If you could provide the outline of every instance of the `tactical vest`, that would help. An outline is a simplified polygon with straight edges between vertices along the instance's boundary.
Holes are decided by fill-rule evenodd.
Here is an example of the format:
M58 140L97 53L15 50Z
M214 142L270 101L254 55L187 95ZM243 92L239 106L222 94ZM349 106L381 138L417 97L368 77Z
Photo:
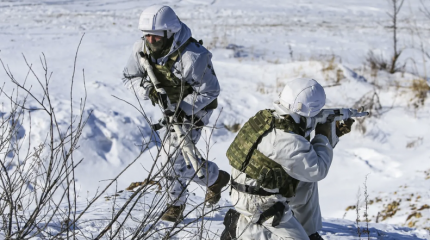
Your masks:
M282 166L264 155L256 149L264 134L268 132L274 128L297 134L304 135L303 131L299 127L293 120L287 119L276 119L273 115L273 110L262 110L246 122L239 132L227 151L227 156L232 167L244 173L249 177L257 181L257 187L263 187L269 189L273 189L278 188L280 194L288 198L294 196L299 180L294 179L286 173Z
M172 104L177 103L181 101L189 94L193 92L193 88L186 81L182 81L171 72L172 67L177 60L180 55L187 45L191 42L196 42L202 45L201 41L197 42L194 38L190 38L179 48L170 55L168 59L164 65L160 65L149 61L153 69L155 75L160 83L160 87L165 89L170 101ZM159 102L158 95L155 89L153 88L150 96L154 102ZM217 108L217 98L204 108L205 110ZM145 55L147 54L146 49L143 49Z

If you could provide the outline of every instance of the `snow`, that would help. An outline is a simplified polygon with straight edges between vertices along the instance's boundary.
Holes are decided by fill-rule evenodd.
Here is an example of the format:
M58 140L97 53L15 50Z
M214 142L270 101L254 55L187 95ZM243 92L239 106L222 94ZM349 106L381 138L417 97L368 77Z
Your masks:
M411 106L415 94L407 87L419 76L427 77L428 60L419 50L422 43L428 50L430 21L420 11L420 1L407 0L400 15L399 48L404 50L399 61L414 60L408 64L406 74L397 73L392 75L379 71L375 75L364 65L369 49L388 58L392 53L392 39L388 27L391 23L386 13L389 9L388 1L352 0L333 1L299 0L272 0L268 1L246 0L164 0L163 4L170 5L184 22L191 28L196 39L203 39L204 43L213 53L213 62L222 90L211 124L218 127L211 137L209 159L215 161L222 170L231 171L225 153L236 134L224 129L224 125L242 124L259 110L269 108L287 80L296 77L313 77L326 87L327 107L357 107L376 94L383 108L371 112L376 116L366 120L347 135L342 137L335 150L335 156L328 177L319 183L320 202L324 219L322 234L326 239L358 239L355 211L345 211L346 207L356 204L358 190L363 201L365 180L370 200L383 199L369 206L370 232L371 239L429 239L430 209L423 209L421 218L406 220L409 215L430 201L430 181L425 172L430 170L429 152L430 106L428 100L418 110ZM137 157L142 139L148 140L150 131L144 117L126 101L138 106L138 102L122 84L122 70L131 52L133 43L141 36L137 26L140 11L158 1L70 0L22 0L0 2L0 57L11 70L18 81L23 81L28 71L22 53L38 74L43 74L39 59L42 53L46 56L49 70L53 72L50 91L60 125L67 127L69 120L71 79L75 54L81 37L85 33L79 49L74 84L74 112L79 113L80 98L84 97L83 68L85 76L87 96L86 112L93 111L84 130L75 158L84 160L76 174L79 190L78 209L86 206L86 201ZM102 200L85 215L79 228L89 236L99 233L105 226L107 219L124 204L131 193L126 191L118 196L114 209L111 201ZM131 182L143 181L146 175L144 168L152 163L150 151L146 151L118 180L115 188L109 189L109 195L126 188ZM46 136L49 125L37 110L32 115L32 129L27 123L20 127L19 138L31 138L34 143L41 142ZM224 191L220 206L210 217L210 236L223 230L222 219L229 205L228 191ZM378 213L386 209L387 204L401 199L399 209L393 217L375 223ZM188 210L195 204L203 202L204 190L191 184ZM146 101L141 103L148 117L155 122L161 115L159 110ZM39 97L43 93L35 79L30 77L27 81ZM6 92L11 92L13 87L4 72L0 71ZM0 99L5 105L1 111L6 113L8 101L1 94ZM133 213L139 218L146 214L143 208ZM197 146L205 152L208 146L201 140ZM193 212L186 219L193 219L201 213ZM159 227L169 227L171 223L161 222ZM53 232L61 224L53 221ZM185 233L176 238L193 238ZM413 228L406 227L414 220ZM211 135L208 128L204 137ZM148 198L158 197L154 192Z

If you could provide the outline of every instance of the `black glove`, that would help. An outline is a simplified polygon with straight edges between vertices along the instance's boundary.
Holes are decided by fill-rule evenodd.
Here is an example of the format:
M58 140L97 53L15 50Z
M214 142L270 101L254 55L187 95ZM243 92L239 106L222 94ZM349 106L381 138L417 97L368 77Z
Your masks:
M158 97L159 103L162 109L166 110L168 107L168 98L167 94L164 94L158 93ZM168 113L168 116L171 116L173 115L173 113L170 115Z
M318 123L315 129L315 134L321 134L325 136L330 140L331 138L331 123L329 122L327 122L323 124Z
M351 131L351 127L355 121L354 119L350 118L346 120L345 119L344 123L340 123L338 120L336 123L336 134L339 138L340 137L350 132Z
M149 97L153 106L154 106L158 103L159 99L158 93L157 92L153 86L151 90L150 89Z
M166 126L169 122L169 119L165 117L164 117L160 119L159 119L158 123L152 124L152 128L156 131L160 130L161 129Z

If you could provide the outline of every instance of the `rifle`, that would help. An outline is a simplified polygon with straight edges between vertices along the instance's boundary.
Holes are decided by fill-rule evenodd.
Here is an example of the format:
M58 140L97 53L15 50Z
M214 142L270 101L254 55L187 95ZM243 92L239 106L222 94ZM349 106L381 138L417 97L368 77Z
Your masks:
M335 147L339 140L339 138L336 134L336 121L343 121L349 119L349 118L364 117L369 115L369 112L363 112L363 108L358 109L346 108L339 108L337 109L322 109L316 116L309 118L310 120L307 121L307 129L315 129L317 124L323 124L328 122L331 123L331 136L329 140L332 146Z
M188 134L184 132L181 126L177 124L177 120L175 115L175 111L176 107L171 103L165 90L157 79L154 73L151 65L148 60L148 57L142 52L140 52L140 63L145 69L155 89L159 96L159 104L162 110L166 117L168 117L169 121L172 125L174 130L178 137L180 144L181 151L188 169L189 168L193 167L196 172L197 176L201 179L205 177L203 173L199 159L203 159L201 154L196 147ZM162 126L158 124L154 127Z

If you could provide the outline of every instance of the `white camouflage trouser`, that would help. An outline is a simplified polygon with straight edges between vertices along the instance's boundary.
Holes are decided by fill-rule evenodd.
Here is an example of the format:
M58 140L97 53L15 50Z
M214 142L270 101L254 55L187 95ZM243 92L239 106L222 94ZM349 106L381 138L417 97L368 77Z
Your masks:
M284 214L280 222L280 224L275 227L272 226L273 217L270 218L260 225L260 224L253 223L252 217L247 217L241 214L238 221L236 233L237 239L244 240L309 240L308 236L298 221L292 215L291 209L289 208L288 204L284 203L285 207Z
M248 216L241 214L239 218L236 231L236 235L238 239L249 240L256 239L265 239L282 240L286 239L305 240L309 240L308 236L318 231L322 228L322 221L319 203L318 186L316 182L300 182L297 188L295 197L288 199L289 203L285 205L284 214L279 225L275 227L272 226L273 217L268 219L261 225L255 223L258 219L249 214ZM231 195L233 201L241 201L237 191L233 190ZM252 195L241 194L242 197L252 198Z
M293 212L295 217L298 221L303 227L307 234L310 235L318 231L322 228L322 220L319 202L318 186L317 182L303 182L301 181L297 188L295 197L289 199L289 204Z
M168 193L169 197L169 203L178 206L183 204L186 202L187 194L186 186L188 181L189 180L206 187L214 184L218 177L219 170L217 165L213 162L207 161L203 164L202 169L205 177L201 179L198 178L193 168L187 168L182 152L178 148L180 142L174 131L167 136L162 148L161 155L162 165L166 164L164 174L167 180ZM189 133L194 143L197 143L201 135L201 128L199 129L194 129ZM202 117L203 124L207 126L212 111L210 111ZM190 125L184 124L182 129L186 132L189 132Z

